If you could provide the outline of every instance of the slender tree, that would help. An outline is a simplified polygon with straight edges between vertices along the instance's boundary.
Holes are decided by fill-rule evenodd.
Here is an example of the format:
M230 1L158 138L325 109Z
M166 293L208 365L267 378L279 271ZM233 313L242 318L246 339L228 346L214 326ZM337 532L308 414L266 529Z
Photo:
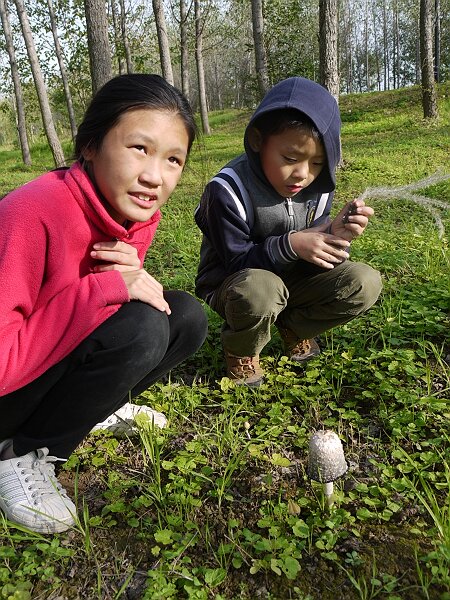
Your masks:
M267 60L264 41L264 27L263 4L263 0L251 0L252 22L255 59L255 64L259 95L261 99L269 89L269 81Z
M14 92L17 120L17 126L23 161L26 166L32 164L26 129L26 122L22 91L15 54L13 39L9 19L9 14L6 0L0 0L0 15L5 37L6 47L8 53L12 79L14 88Z
M338 101L339 97L338 49L338 36L337 32L338 20L338 0L319 0L319 81Z
M152 0L153 10L156 24L162 74L166 81L172 85L174 84L174 80L171 60L170 51L170 47L163 4L162 0Z
M433 55L433 36L434 14L434 0L420 0L420 47L421 69L422 104L424 117L433 119L438 117L438 112L436 88L434 78Z
M436 82L439 83L440 81L440 0L435 0L435 14L434 37L434 77Z
M200 111L203 133L206 135L210 135L210 129L208 115L206 91L204 66L203 59L203 29L205 21L201 14L200 4L200 0L194 0L195 25L196 39L195 54L198 80L199 98Z
M189 12L187 9L185 0L180 0L179 4L180 8L180 39L181 73L182 93L189 99L189 59L188 36L188 18Z
M26 12L23 0L15 0L15 3L20 22L35 85L37 93L44 128L46 135L54 160L56 166L62 166L65 160L62 148L56 132L47 92L43 76L34 43L28 16Z
M94 94L108 81L112 78L112 69L111 52L108 34L108 24L105 0L84 0L87 34L89 57L91 73L92 91Z
M131 54L126 27L126 15L125 4L124 0L119 0L120 6L120 17L121 33L122 41L124 49L127 68L127 73L133 73L133 66Z
M117 12L116 0L110 0L110 9L112 20L115 51L115 57L117 61L118 70L120 75L125 74L124 62L124 58L122 52L122 43L120 27L120 18Z
M55 50L60 70L61 78L67 105L68 113L72 136L73 140L76 137L77 129L75 115L69 83L63 57L63 55L57 31L57 25L52 0L47 0L48 7L51 27L55 46Z
M386 0L383 0L383 37L384 59L384 90L390 90L390 65L389 42L389 34L388 13L386 4Z

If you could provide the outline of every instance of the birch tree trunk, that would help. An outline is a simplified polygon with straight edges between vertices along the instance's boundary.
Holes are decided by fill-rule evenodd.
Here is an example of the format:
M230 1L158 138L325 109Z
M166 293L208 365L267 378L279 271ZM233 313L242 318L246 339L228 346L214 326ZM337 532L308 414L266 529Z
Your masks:
M133 73L133 66L126 28L126 16L125 5L124 0L119 0L120 6L120 19L122 42L124 47L125 57L127 68L127 73Z
M114 54L117 61L119 76L125 73L123 56L122 55L122 41L121 39L119 21L120 19L117 13L116 3L115 0L110 0L110 7L112 19L115 51Z
M20 22L35 85L37 93L45 132L53 157L56 166L62 166L65 162L63 151L55 128L43 75L39 63L34 43L27 13L26 12L23 0L15 0L15 2Z
M60 70L67 107L71 131L73 140L76 138L77 128L71 93L64 63L62 51L57 31L57 26L52 0L47 0L48 7L51 26L55 47L56 54Z
M338 5L337 0L319 0L319 79L321 84L339 101L339 82L337 45Z
M388 40L389 42L388 28L388 24L386 4L386 0L383 0L383 37L384 59L384 90L390 90L390 72L389 47Z
M21 148L22 158L25 165L31 165L32 163L26 130L26 122L22 91L15 54L13 39L9 19L8 7L5 0L0 0L0 15L3 28L10 65L12 81L13 81L17 120L18 133Z
M269 81L267 59L264 42L264 29L263 6L263 0L252 0L251 3L253 36L255 56L255 63L258 87L260 99L265 95L269 88Z
M394 0L392 9L393 11L392 19L393 35L393 57L392 61L393 69L393 85L394 89L400 88L400 54L399 31L399 12L398 4L396 0Z
M438 117L437 95L434 78L433 55L434 0L420 0L420 47L422 99L423 113L425 118L433 119Z
M203 133L209 136L211 132L209 124L207 105L206 91L203 58L203 51L202 47L203 41L203 25L200 8L200 0L194 0L195 21L196 41L195 52L197 72L198 79L199 99L200 111Z
M164 11L162 0L152 0L153 9L155 18L159 48L162 74L166 81L172 85L174 85L174 80L171 59L170 52L170 48Z
M188 13L185 0L180 0L180 24L181 68L181 74L182 92L189 100L189 60L188 37L188 29L187 25L188 19Z
M434 55L435 59L434 66L434 74L435 82L440 83L440 20L440 0L435 0L435 14L434 37Z
M92 89L94 95L108 80L112 79L112 69L111 52L108 34L108 25L105 0L84 0L89 56L91 73Z

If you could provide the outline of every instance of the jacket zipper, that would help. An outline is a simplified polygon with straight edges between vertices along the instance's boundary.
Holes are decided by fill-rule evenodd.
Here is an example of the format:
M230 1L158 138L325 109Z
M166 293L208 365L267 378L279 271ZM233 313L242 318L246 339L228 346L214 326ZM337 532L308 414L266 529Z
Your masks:
M294 213L293 209L292 200L289 196L286 199L286 207L288 215L289 221L289 226L291 230L294 229Z

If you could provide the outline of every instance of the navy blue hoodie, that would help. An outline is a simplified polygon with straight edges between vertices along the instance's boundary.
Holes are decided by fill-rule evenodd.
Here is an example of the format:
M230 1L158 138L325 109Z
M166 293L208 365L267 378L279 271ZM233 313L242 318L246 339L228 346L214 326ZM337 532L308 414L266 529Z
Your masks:
M227 276L246 268L261 268L280 274L291 265L301 260L292 249L288 238L291 232L322 224L328 221L335 187L335 171L340 159L340 118L338 106L334 98L325 88L310 80L298 77L292 77L277 84L268 92L252 116L245 132L244 141L245 153L229 162L207 185L195 214L195 220L203 235L196 285L196 294L207 301ZM309 117L319 131L326 155L327 161L318 177L306 188L291 198L285 198L279 195L269 183L260 165L259 153L252 150L248 141L248 133L257 118L268 112L282 109L295 109Z

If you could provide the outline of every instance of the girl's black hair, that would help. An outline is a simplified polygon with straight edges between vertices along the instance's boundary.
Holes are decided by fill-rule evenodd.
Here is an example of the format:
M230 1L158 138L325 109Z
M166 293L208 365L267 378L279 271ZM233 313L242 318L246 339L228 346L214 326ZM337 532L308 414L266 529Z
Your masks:
M83 152L87 149L98 150L110 129L115 126L124 113L138 109L151 109L171 112L180 116L186 128L188 135L188 154L190 150L197 133L197 128L192 111L188 101L182 93L157 74L127 74L115 77L107 82L95 95L88 106L83 120L79 126L75 141L75 160L83 160Z
M321 136L315 124L307 115L296 109L278 109L264 113L255 119L251 126L258 130L261 135L263 140L272 135L276 135L281 133L287 129L292 129L305 130L316 139L321 139Z

